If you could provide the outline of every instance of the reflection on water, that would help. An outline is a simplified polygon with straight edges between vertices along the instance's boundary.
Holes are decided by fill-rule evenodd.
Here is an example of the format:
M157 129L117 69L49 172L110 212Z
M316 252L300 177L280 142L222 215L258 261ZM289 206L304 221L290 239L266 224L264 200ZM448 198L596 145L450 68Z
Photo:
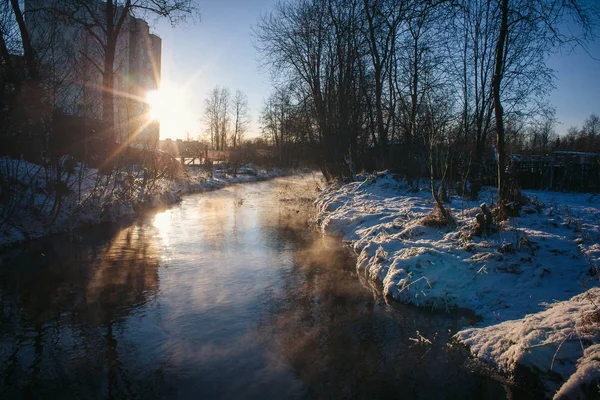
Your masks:
M139 225L116 231L107 227L99 228L82 243L61 238L37 245L2 266L0 273L1 326L0 331L0 373L3 379L0 385L4 397L45 397L51 394L60 397L74 396L78 393L95 393L103 397L127 394L126 389L135 390L127 369L121 359L137 352L137 345L121 334L123 323L155 298L159 285L160 254L152 238L155 232Z
M216 192L187 197L180 206L149 217L124 228L98 227L76 241L62 237L34 246L0 266L0 393L3 398L331 398L503 398L507 395L499 383L464 369L464 355L448 349L447 341L462 320L409 307L387 305L377 294L361 285L354 271L354 260L348 258L337 241L317 237L307 228L304 197L314 189L312 178L288 178L258 184L235 186ZM416 344L417 331L433 344Z

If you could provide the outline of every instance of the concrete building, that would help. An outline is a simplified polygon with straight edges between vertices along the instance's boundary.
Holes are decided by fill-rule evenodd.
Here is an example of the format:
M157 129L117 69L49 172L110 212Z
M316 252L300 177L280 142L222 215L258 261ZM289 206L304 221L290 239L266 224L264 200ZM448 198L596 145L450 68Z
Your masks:
M150 143L156 145L159 139L159 125L157 121L148 121L148 106L145 102L148 92L157 90L160 84L161 52L162 40L157 36L150 33L148 23L142 19L129 16L121 36L123 42L120 47L121 54L117 51L120 59L119 67L115 75L115 127L122 136L122 141L134 134L136 142Z
M71 3L61 0L25 0L26 22L31 35L31 41L46 74L48 86L51 90L54 109L61 115L76 117L90 122L90 126L98 126L102 116L102 105L104 50L105 35L100 25L105 24L104 2L99 0L81 0ZM121 142L157 143L159 138L159 124L148 119L148 106L145 102L147 92L159 89L161 65L161 38L150 33L148 22L128 14L118 37L114 65L114 123L117 140ZM50 9L65 11L58 14Z

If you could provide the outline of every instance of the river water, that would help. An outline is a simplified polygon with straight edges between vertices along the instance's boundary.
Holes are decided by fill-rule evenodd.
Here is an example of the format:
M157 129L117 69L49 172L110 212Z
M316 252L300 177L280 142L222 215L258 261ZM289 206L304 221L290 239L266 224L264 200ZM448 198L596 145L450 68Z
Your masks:
M213 192L187 196L179 206L138 219L133 224L96 227L79 236L58 236L22 251L4 255L0 270L0 398L90 398L277 399L390 398L423 399L506 398L509 390L468 361L463 352L452 350L447 341L470 318L388 303L355 272L354 263L336 239L318 237L306 224L306 197L313 195L316 185L311 175L234 186Z

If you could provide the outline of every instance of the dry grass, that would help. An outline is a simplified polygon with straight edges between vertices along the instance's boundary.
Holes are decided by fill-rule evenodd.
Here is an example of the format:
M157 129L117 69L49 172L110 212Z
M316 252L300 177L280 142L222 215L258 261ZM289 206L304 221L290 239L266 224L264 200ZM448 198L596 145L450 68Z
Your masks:
M442 228L440 227L455 226L456 224L456 220L452 215L450 209L446 209L446 213L450 217L446 219L436 204L432 210L429 214L422 218L421 223L424 226Z

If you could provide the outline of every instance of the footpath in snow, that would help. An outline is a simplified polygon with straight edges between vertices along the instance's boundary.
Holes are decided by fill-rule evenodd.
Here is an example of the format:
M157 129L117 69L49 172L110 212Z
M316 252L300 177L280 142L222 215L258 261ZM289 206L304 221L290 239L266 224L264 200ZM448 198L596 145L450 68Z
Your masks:
M520 216L500 223L496 232L480 238L469 234L481 203L492 204L495 189L482 190L479 201L470 202L460 198L453 198L449 206L457 221L456 226L439 228L425 225L423 220L434 208L429 189L414 191L404 182L385 172L380 174L362 176L359 181L340 186L328 186L316 201L319 226L323 233L342 236L357 254L357 269L371 279L382 283L384 295L403 302L434 309L464 308L472 310L484 319L478 326L457 332L456 340L468 346L473 354L512 376L523 366L539 378L545 395L560 398L583 398L600 395L600 297L598 270L600 263L600 195L529 191L523 192L531 201L521 209Z
M47 170L38 165L18 160L10 160L5 158L0 160L3 175L19 183L20 192L11 194L13 198L10 204L0 204L0 249L55 233L68 232L85 225L133 217L142 210L175 204L186 194L213 190L237 183L258 181L285 175L284 170L258 168L250 164L239 168L235 175L222 170L214 169L211 175L203 169L188 170L179 178L175 180L160 178L153 180L144 177L143 170L136 173L105 175L100 173L95 169L80 169L80 165L63 174L62 181L66 182L62 197L56 197L47 190L52 184ZM0 196L5 188L0 187Z

